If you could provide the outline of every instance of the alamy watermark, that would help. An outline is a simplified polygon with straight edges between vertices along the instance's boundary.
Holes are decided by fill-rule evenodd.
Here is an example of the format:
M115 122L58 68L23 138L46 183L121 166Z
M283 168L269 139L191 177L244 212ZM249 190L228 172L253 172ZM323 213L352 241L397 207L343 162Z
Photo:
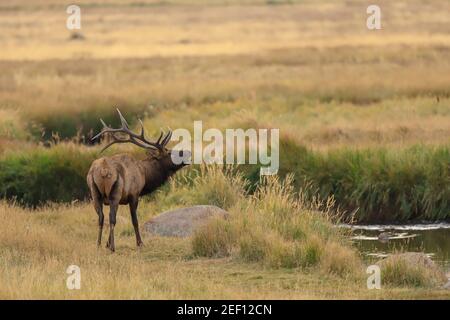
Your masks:
M77 5L73 4L66 7L66 12L69 16L67 17L66 24L67 29L72 30L81 30L81 8ZM381 9L378 5L372 4L367 7L366 12L369 16L368 16L366 21L366 25L369 30L381 30Z
M66 8L66 12L69 16L67 17L66 24L66 28L69 30L80 30L81 28L81 8L77 5L71 5Z
M367 8L366 13L370 15L367 19L366 21L366 25L369 30L380 30L381 28L381 10L379 6L377 5L369 5Z
M188 129L179 128L173 131L172 140L178 142L173 149L178 150L188 151L191 156L190 163L199 164L246 164L261 165L260 172L261 175L272 175L277 174L279 167L279 129L236 129L225 129L225 133L218 129L214 128L210 128L203 131L203 125L202 121L194 121L193 126L193 137ZM172 152L172 161L176 164L180 164L186 161L185 157L177 152Z
M381 271L379 266L377 265L371 265L367 267L366 272L369 276L367 279L367 287L369 290L374 289L381 289Z
M81 289L81 270L79 266L75 265L71 265L66 269L66 273L70 275L66 278L66 285L67 289L72 290L77 290Z

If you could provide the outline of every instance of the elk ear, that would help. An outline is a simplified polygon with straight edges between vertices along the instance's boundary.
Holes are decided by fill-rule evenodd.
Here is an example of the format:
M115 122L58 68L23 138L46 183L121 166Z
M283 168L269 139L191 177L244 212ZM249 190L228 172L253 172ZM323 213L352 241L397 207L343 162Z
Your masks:
M148 151L146 152L148 157L151 158L158 158L159 154L159 150L150 148L146 150Z
M153 159L157 159L157 160L161 159L166 155L170 154L167 149L148 149L148 156Z

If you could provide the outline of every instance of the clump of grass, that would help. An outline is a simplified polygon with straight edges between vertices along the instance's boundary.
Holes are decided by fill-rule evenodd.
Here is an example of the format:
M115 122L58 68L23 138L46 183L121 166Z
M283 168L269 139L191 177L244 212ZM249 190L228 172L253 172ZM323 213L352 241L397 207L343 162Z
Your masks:
M427 273L424 269L419 266L414 266L408 265L405 261L399 260L401 261L392 262L385 265L383 269L383 280L385 284L396 286L414 286L416 287L429 286L430 284L429 278L427 277Z
M313 234L306 238L308 239L302 243L299 248L300 258L300 266L304 267L308 267L317 265L323 259L324 249L324 240L321 238Z
M325 273L330 274L334 274L339 276L344 277L355 275L361 275L361 272L363 269L361 261L359 259L355 259L358 253L353 249L343 245L337 242L327 242L325 246L324 251L322 258L321 264L321 268Z
M381 269L382 283L389 286L406 287L435 287L444 284L447 280L445 274L435 265L430 262L430 264L423 260L420 253L409 253L413 255L409 258L404 254L399 254L393 255L377 263Z
M270 245L269 240L270 236L257 229L258 230L252 230L252 232L247 232L242 234L239 239L239 256L245 261L252 262L256 262L263 261L267 253L267 249Z
M222 257L230 255L232 248L236 241L236 232L232 225L227 221L219 219L214 219L214 220L202 227L201 230L194 235L192 241L192 248L193 252L196 256L215 257Z
M204 204L215 205L224 209L228 209L238 202L242 198L245 196L247 183L243 178L241 173L231 166L212 166L200 165L202 166L188 170L184 170L180 172L170 181L167 192L161 193L158 199L161 207L165 208L184 205L199 205Z
M240 257L246 260L259 261L271 267L306 268L320 264L324 251L326 241L340 241L342 236L337 229L333 227L329 219L329 213L323 213L312 209L310 205L297 198L293 191L292 176L288 176L285 181L280 181L276 178L268 178L247 201L245 209L236 208L234 212L236 219L240 225L242 237L240 244Z
M230 209L230 220L219 223L214 221L206 227L197 231L192 240L194 253L201 256L214 256L219 252L247 262L256 262L272 268L308 268L323 265L323 269L331 272L339 276L347 276L356 270L356 266L361 265L360 259L344 240L344 236L338 228L334 228L329 219L330 213L314 210L310 204L304 202L303 198L297 197L293 191L293 183L292 176L288 176L285 180L281 181L275 177L266 178L258 187L255 193L246 197L241 197ZM234 188L244 188L244 182L235 176L232 181ZM332 257L324 257L335 248L339 248Z

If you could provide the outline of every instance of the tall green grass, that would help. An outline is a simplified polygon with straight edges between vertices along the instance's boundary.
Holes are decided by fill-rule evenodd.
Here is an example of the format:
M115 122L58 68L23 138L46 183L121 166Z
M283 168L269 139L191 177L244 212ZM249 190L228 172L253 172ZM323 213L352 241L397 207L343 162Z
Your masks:
M69 144L60 144L51 148L38 147L31 150L6 153L0 159L0 196L5 198L14 200L23 205L32 206L36 206L49 201L54 202L70 202L76 199L84 199L88 196L88 192L86 182L86 175L89 168L90 164L97 156L95 150L81 147L71 143Z
M365 150L337 149L324 152L310 150L289 139L282 139L280 147L280 166L279 174L283 178L292 173L294 191L310 202L317 198L323 200L334 198L335 208L344 213L345 218L363 222L403 221L423 219L428 220L441 220L450 218L450 149L446 146L427 146L421 145L399 150L376 148ZM16 200L25 205L35 206L50 201L62 201L67 202L77 199L84 199L87 194L85 177L91 162L99 156L97 147L90 148L70 143L62 143L50 148L36 147L23 150L6 152L0 156L0 196ZM184 181L173 180L173 183L181 183L186 188L195 188L196 192L190 193L181 192L181 186L161 200L168 207L175 203L181 206L190 203L201 203L205 201L228 209L237 201L235 187L243 195L249 192L254 194L261 184L258 166L241 166L232 170L234 176L239 180L239 170L250 182L243 187L238 183L221 185L219 180L212 176L201 176L196 170L186 169L194 180Z
M314 152L296 143L290 139L283 139L280 143L280 168L279 172L283 177L290 173L294 173L294 185L310 198L318 196L323 199L333 196L338 207L346 212L347 218L352 218L357 221L373 222L380 221L402 221L418 219L435 220L450 218L450 149L446 146L431 146L419 145L404 149L397 150L384 148L374 148L365 150L337 149L324 152ZM258 168L245 167L244 170L254 186L259 181Z
M99 119L103 119L107 124L116 127L120 127L120 121L115 108L111 108L111 106L101 105L97 104L91 108L69 111L65 110L50 112L43 112L33 115L28 124L27 131L37 140L42 140L46 141L52 138L54 134L63 139L75 139L79 142L90 144L90 138L102 129L102 125ZM145 107L136 105L129 105L122 103L116 106L121 109L125 117L130 124L134 124L139 116L143 115L150 116L149 112Z

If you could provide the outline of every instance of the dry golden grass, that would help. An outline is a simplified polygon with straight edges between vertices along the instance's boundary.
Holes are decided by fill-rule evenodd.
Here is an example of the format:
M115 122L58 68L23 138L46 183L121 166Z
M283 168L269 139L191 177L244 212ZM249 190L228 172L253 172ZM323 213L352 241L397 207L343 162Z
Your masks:
M302 102L292 105L288 102L275 99L263 104L250 100L226 103L222 102L207 104L192 109L180 108L159 112L144 122L150 132L169 123L175 128L180 127L193 131L193 121L202 119L204 130L208 128L280 128L283 135L288 136L299 143L316 149L323 149L343 147L365 148L379 146L405 147L414 144L448 144L450 135L450 99L446 98L440 99L439 104L434 97L422 97L418 98L396 98L362 106L349 103L338 103Z
M116 230L116 253L112 254L107 248L96 248L97 218L91 203L75 203L67 205L49 205L36 210L29 210L4 202L0 203L0 279L0 298L7 299L325 299L376 299L449 298L447 290L429 288L387 287L380 290L367 290L364 267L346 242L341 241L339 230L330 231L331 226L316 214L297 211L298 219L290 218L287 211L294 203L288 187L273 181L265 188L261 190L262 194L246 199L239 188L242 181L230 172L203 168L202 175L206 178L195 180L193 189L173 180L169 187L147 201L142 201L138 213L141 224L163 210L186 204L228 202L234 195L234 202L228 204L233 217L229 222L229 226L251 237L259 236L267 245L263 264L248 256L250 248L246 248L244 254L225 257L201 258L197 255L199 247L211 247L209 240L220 240L232 250L234 241L239 241L242 250L243 241L250 238L231 239L227 234L216 234L224 230L220 224L216 225L214 234L202 231L193 238L178 238L144 237L145 247L138 249L135 245L135 238L127 206L121 206L117 219ZM81 290L69 290L66 286L66 270L72 264L81 268ZM310 255L312 249L322 251L319 266L306 265L296 266L296 260L314 263L315 258ZM304 230L307 241L300 243L302 247L295 248L293 228ZM228 185L224 190L204 189L200 195L196 187L222 184ZM185 180L181 171L178 181ZM230 182L237 183L237 188L233 189ZM206 236L205 241L199 241L202 234ZM249 245L254 245L256 240L250 239ZM219 257L231 253L222 251ZM309 252L298 257L296 253ZM272 224L279 219L281 224Z
M361 299L398 298L402 299L425 298L448 298L448 292L444 290L396 288L377 290L366 290L365 280L349 280L318 271L305 272L294 269L275 269L262 267L258 264L240 262L230 258L213 259L193 258L190 254L190 239L145 238L145 248L137 250L128 212L124 206L120 211L116 231L117 252L113 255L105 248L96 249L96 216L90 204L82 204L53 206L36 211L30 211L2 202L0 206L0 217L2 221L0 236L0 299L138 299L306 299ZM81 267L81 290L70 290L66 289L67 269L72 263ZM151 215L152 202L141 207L141 222Z
M365 28L366 2L311 1L277 6L261 5L264 1L247 1L244 6L216 3L206 6L197 1L168 1L176 5L155 5L155 1L143 1L138 8L133 2L114 1L106 3L81 2L85 40L69 41L70 32L65 28L66 14L55 1L36 1L28 5L16 0L2 6L0 12L2 30L0 60L0 110L20 109L18 117L28 125L34 121L51 131L56 117L85 119L90 113L95 118L117 106L131 112L146 111L151 129L163 125L188 127L192 124L184 121L201 119L210 126L236 125L242 114L252 124L273 126L317 148L348 145L361 146L385 144L448 143L449 100L448 77L450 71L449 2L436 0L431 4L418 1L399 2L383 1L379 3L383 11L383 31L370 31Z
M61 123L61 119L85 124L98 123L97 118L111 113L116 105L128 113L143 112L147 115L146 125L153 134L162 126L191 128L194 120L202 120L206 127L267 126L281 128L282 132L296 137L300 142L319 147L350 145L356 146L381 145L409 145L415 143L448 143L450 111L447 76L450 72L450 51L433 47L414 49L409 55L399 58L401 46L372 52L366 48L358 48L350 52L348 48L320 51L319 58L313 49L274 52L254 57L249 56L224 58L124 60L110 61L77 61L76 66L66 62L18 63L2 62L3 72L0 76L0 109L5 114L16 108L6 119L16 119L11 122L15 133L36 121L48 125L47 130L60 130L52 127L52 123ZM386 61L380 68L379 55ZM362 59L360 63L353 63L352 58Z
M79 3L82 9L82 31L86 37L85 41L69 41L70 31L65 28L66 17L65 6L55 2L8 3L0 13L3 24L0 59L25 59L40 60L52 58L61 59L86 58L113 58L163 56L186 56L255 53L270 49L300 47L333 47L345 45L358 46L383 46L395 44L402 44L411 46L427 44L444 45L449 43L448 24L450 5L445 1L434 1L432 5L420 1L394 2L385 0L377 3L383 8L383 32L370 32L365 28L367 1L340 2L336 1L310 1L297 4L276 6L260 5L262 1L255 1L257 5L216 5L176 6L147 5L137 6L130 2L94 3L87 1Z

